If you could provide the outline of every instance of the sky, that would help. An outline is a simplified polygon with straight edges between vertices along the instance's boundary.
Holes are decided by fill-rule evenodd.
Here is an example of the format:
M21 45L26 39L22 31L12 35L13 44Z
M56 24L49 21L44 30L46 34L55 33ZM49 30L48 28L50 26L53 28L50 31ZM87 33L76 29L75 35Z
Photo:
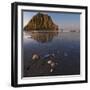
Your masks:
M80 14L78 13L71 13L57 12L43 12L41 13L48 14L50 16L51 16L52 19L55 24L58 25L59 29L63 29L65 31L76 30L76 31L80 30ZM37 14L38 12L24 11L23 12L23 28L26 24L27 26L27 23L31 20L33 16Z

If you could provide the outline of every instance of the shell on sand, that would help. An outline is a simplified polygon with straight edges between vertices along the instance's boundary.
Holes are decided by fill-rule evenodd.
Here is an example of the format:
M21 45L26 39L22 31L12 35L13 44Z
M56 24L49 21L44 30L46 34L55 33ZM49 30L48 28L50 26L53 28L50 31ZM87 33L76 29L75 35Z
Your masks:
M36 60L39 59L39 55L35 54L33 54L32 59L32 60Z
M51 64L51 67L55 67L55 63L53 61Z
M52 60L48 60L47 63L50 64L52 63Z

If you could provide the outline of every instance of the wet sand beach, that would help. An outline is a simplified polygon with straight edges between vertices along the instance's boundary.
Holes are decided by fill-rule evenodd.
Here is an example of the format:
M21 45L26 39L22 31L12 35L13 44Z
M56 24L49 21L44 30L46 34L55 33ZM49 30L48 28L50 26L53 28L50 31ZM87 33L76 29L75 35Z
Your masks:
M23 77L27 77L42 76L60 75L76 75L80 74L80 33L78 32L57 32L59 33L55 32L38 32L34 33L28 32L23 32L23 62L22 60L23 64L22 70L23 72ZM48 63L49 59L50 60L49 56L52 55L53 55L54 60L53 62L58 64L52 69L54 70L51 70L51 66ZM41 57L37 60L33 60L32 58L34 53L35 54L36 54L40 56Z

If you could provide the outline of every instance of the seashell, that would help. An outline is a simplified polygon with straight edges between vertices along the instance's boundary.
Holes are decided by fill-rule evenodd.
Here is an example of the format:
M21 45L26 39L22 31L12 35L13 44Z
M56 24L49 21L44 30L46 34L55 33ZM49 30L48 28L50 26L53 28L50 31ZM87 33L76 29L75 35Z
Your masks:
M55 64L53 61L50 65L51 65L52 68L53 66L54 68Z
M48 60L47 63L50 64L52 63L52 60Z
M33 54L32 59L32 60L36 60L39 59L39 55L35 54Z

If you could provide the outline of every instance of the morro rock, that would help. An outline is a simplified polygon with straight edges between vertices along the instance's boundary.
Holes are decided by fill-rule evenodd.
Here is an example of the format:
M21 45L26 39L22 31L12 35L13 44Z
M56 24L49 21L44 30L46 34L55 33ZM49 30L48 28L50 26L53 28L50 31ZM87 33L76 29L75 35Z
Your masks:
M37 31L42 30L58 30L58 26L55 24L54 23L51 17L46 14L40 13L41 12L38 13L34 16L32 18L24 28L24 30L29 30L27 31L32 30L39 30Z

